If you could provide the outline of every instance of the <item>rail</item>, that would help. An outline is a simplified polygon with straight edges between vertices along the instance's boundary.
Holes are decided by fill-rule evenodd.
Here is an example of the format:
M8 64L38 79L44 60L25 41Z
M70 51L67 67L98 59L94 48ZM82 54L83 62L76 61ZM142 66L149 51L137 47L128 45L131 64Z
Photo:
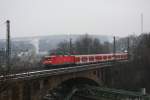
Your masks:
M95 64L83 65L71 67L67 67L54 69L42 70L38 71L34 71L22 73L14 74L4 75L6 76L2 75L0 77L0 82L3 81L15 80L19 80L23 79L22 80L37 78L49 76L62 74L76 72L82 71L95 69L100 68L109 67L117 63L128 62L128 60L123 60L125 61L117 61L116 63L112 62L99 63Z

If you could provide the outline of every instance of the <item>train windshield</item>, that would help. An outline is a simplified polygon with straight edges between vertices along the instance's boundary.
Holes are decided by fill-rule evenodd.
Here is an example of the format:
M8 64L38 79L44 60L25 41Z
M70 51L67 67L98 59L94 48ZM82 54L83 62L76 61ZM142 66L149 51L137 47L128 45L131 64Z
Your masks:
M47 60L51 60L53 58L51 57L46 57L43 59Z

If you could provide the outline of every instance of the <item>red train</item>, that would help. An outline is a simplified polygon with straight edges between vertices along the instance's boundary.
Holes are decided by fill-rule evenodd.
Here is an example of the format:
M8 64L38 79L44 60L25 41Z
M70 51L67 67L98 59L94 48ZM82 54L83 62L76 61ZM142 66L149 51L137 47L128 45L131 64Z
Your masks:
M128 54L126 53L116 53L115 55L113 54L98 54L82 55L56 55L43 57L45 58L42 60L42 64L48 66L55 65L59 65L74 64L78 64L76 65L81 64L85 64L96 63L109 61L118 60L127 60L128 58Z

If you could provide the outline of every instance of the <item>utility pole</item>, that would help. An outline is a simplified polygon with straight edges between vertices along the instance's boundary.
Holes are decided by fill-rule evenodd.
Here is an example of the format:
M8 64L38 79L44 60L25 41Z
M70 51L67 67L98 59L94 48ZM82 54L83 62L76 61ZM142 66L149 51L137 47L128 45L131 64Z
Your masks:
M130 40L128 36L127 43L127 47L128 59L130 59Z
M115 60L116 48L116 39L114 35L113 40L113 52L114 60Z
M72 39L71 37L69 43L70 55L72 54Z
M6 60L7 70L9 73L10 69L10 58L11 52L10 39L10 21L8 19L6 22L6 28L7 26L6 32L7 30L7 36L5 37L7 37L6 50Z

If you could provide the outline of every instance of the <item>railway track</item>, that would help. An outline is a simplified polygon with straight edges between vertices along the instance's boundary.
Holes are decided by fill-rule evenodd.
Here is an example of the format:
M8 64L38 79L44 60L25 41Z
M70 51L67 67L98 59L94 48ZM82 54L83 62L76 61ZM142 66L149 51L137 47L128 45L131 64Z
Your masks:
M29 79L31 78L31 79L35 78L39 77L37 78L49 76L62 74L66 73L77 72L81 71L94 69L108 67L112 66L112 65L117 63L121 63L125 62L124 63L128 62L128 60L123 60L125 61L117 61L116 63L112 62L108 62L102 63L93 64L83 65L70 67L66 67L54 69L41 70L37 71L33 71L21 73L14 74L2 75L0 77L0 82L3 81L18 80L24 79L23 80Z

